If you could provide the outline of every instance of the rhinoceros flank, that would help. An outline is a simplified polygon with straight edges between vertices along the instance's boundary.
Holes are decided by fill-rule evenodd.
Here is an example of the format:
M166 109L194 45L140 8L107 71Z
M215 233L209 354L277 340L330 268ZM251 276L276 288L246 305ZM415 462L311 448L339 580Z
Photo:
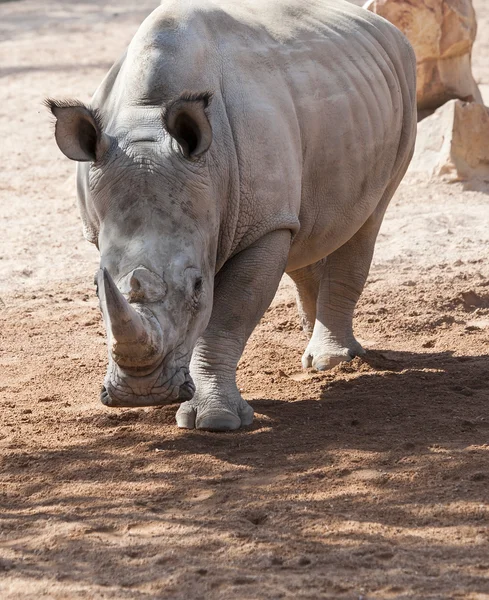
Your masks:
M236 368L247 340L272 299L284 271L295 281L300 317L311 338L303 356L303 366L323 370L363 352L352 331L352 315L368 274L376 237L387 206L405 172L413 152L416 127L416 61L408 41L394 26L376 15L341 0L166 0L140 26L123 57L111 68L88 107L77 101L47 101L56 119L55 137L60 149L68 158L77 161L77 189L85 237L99 248L101 258L96 280L108 340L109 362L100 400L108 406L149 406L181 401L176 420L180 427L230 431L252 422L253 409L241 396L236 384Z

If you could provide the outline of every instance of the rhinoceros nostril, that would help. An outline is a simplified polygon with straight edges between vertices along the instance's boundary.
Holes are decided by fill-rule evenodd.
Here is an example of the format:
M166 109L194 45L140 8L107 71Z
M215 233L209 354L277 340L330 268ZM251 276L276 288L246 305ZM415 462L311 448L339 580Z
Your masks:
M130 279L130 286L132 291L135 292L139 292L141 288L141 284L134 274Z

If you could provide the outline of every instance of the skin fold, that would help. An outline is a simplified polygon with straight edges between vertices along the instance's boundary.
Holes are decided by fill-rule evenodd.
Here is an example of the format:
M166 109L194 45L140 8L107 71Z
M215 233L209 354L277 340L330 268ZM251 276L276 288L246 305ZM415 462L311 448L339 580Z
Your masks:
M294 280L302 324L311 337L302 360L303 366L324 370L364 352L352 333L353 311L364 286L383 215L410 162L416 137L415 58L409 43L395 27L373 14L341 0L243 0L166 0L143 23L122 58L110 70L87 107L75 101L47 101L56 119L56 142L67 157L77 161L77 190L85 237L99 248L101 261L96 281L107 334L109 363L101 398L107 406L146 406L181 401L176 421L180 427L230 431L252 423L253 410L241 397L236 385L236 367L250 334L272 300L284 271Z

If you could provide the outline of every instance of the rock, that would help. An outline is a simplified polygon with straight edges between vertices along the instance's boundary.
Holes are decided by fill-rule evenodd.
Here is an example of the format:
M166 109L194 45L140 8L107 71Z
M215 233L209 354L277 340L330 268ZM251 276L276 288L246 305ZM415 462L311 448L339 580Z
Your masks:
M428 176L429 178L438 177L451 182L476 178L489 180L489 109L483 105L455 100L451 100L419 123L415 152L408 173Z
M476 15L470 0L369 0L363 7L382 16L394 24L407 36L414 48L417 59L417 98L418 110L422 111L435 109L454 98L481 103L482 98L478 87L473 77L471 67L471 53L477 30Z

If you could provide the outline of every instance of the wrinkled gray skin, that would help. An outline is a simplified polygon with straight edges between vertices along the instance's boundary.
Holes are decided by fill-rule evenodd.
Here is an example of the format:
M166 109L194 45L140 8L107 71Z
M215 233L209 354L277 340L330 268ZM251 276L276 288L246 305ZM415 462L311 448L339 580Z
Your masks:
M78 163L78 194L85 236L101 250L101 269L97 275L98 292L108 336L109 364L101 399L108 406L144 406L183 401L176 416L179 427L228 430L252 423L253 410L241 397L236 385L236 367L248 338L271 301L284 271L294 280L303 328L311 335L302 364L321 371L364 352L352 333L352 314L366 280L377 234L386 208L408 165L415 141L415 57L407 41L395 27L373 14L341 0L212 0L167 0L145 20L121 60L112 67L88 108L76 102L48 101L56 119L56 139L62 151Z

